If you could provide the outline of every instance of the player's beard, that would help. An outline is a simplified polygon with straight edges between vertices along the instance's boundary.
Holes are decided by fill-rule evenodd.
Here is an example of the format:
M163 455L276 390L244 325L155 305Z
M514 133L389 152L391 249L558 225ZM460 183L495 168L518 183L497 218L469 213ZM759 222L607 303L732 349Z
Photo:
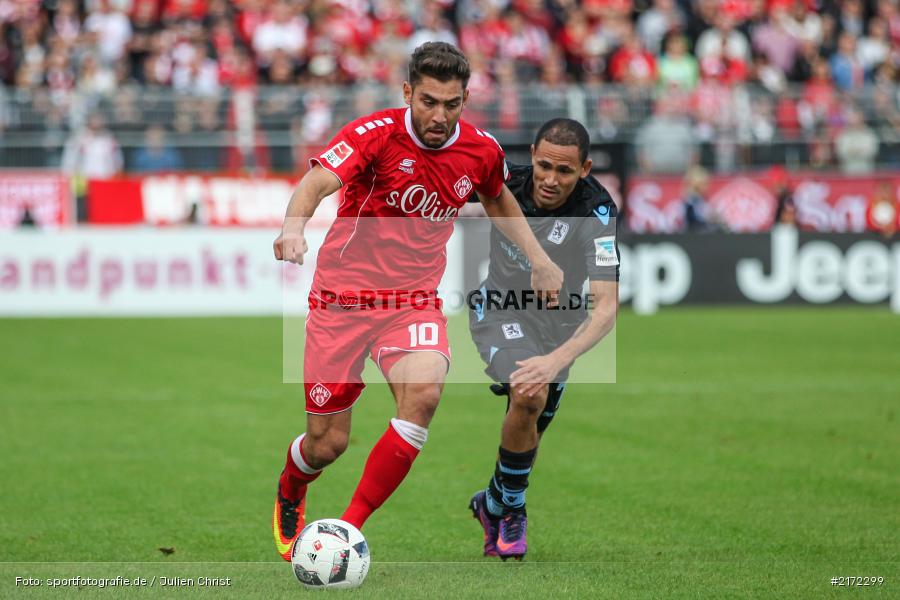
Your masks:
M418 123L414 119L413 123L416 134L421 142L428 147L434 149L439 148L447 142L450 136L449 131L450 131L449 124L447 130L441 130L441 134L440 138L434 138L438 131L430 132L428 128Z

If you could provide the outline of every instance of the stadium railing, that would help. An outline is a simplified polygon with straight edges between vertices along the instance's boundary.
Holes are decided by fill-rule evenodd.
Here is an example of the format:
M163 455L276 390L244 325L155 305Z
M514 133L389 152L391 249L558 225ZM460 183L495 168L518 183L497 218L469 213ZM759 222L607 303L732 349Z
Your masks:
M837 163L833 150L822 155L822 147L830 147L847 122L850 109L858 111L880 142L874 166L892 167L900 160L900 88L868 86L854 92L807 93L803 86L791 87L776 96L759 86L723 86L709 84L688 94L659 89L616 86L539 85L473 90L465 115L471 121L493 132L514 157L522 155L536 129L550 116L570 116L586 124L596 144L641 142L641 131L660 121L682 123L690 129L690 140L702 165L723 172L753 168L775 163L798 167L817 160L824 168ZM168 128L167 144L180 152L186 169L216 171L228 168L227 157L206 157L246 145L259 147L253 166L288 173L304 163L302 153L325 142L341 124L378 109L403 104L398 90L377 86L331 87L263 87L238 90L223 89L213 96L188 96L169 89L125 86L108 95L13 89L0 90L0 167L59 167L64 145L92 113L100 113L123 150L126 172L134 167L134 153L145 145L144 130L154 122ZM631 149L625 157L629 165L637 165L639 149ZM666 135L665 125L652 130L656 140Z

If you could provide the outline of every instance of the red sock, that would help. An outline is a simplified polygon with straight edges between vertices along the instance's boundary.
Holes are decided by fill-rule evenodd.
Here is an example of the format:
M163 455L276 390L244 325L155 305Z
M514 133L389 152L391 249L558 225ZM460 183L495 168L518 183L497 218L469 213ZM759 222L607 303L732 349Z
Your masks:
M311 474L303 471L299 468L292 454L292 447L294 443L293 441L288 449L285 468L280 478L279 485L279 493L285 498L291 501L296 501L303 497L305 493L307 485L320 476L321 470ZM302 450L302 444L298 444L301 459L308 464Z
M407 475L419 451L397 433L392 425L387 430L373 448L366 463L362 477L353 496L349 506L341 518L360 529L370 515L384 503L396 489Z

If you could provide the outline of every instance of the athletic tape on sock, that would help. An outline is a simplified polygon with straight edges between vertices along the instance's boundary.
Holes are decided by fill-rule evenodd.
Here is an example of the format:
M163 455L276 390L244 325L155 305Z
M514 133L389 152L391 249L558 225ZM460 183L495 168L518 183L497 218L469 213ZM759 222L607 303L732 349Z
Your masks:
M321 469L313 469L304 459L300 447L305 434L301 434L291 445L291 455L294 462L300 471L309 475L315 474L321 471Z
M428 436L428 430L411 422L394 418L392 418L390 422L395 431L408 443L415 448L420 451L427 440Z

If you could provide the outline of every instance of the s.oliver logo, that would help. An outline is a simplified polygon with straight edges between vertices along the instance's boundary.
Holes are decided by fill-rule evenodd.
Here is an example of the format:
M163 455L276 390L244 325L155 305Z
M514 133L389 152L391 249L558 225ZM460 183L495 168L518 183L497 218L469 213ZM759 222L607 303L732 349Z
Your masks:
M456 207L445 206L438 198L438 192L428 192L424 186L420 184L410 185L404 192L391 191L385 202L390 206L400 208L405 214L413 214L418 213L421 217L433 222L443 222L452 221L457 215L458 211Z

